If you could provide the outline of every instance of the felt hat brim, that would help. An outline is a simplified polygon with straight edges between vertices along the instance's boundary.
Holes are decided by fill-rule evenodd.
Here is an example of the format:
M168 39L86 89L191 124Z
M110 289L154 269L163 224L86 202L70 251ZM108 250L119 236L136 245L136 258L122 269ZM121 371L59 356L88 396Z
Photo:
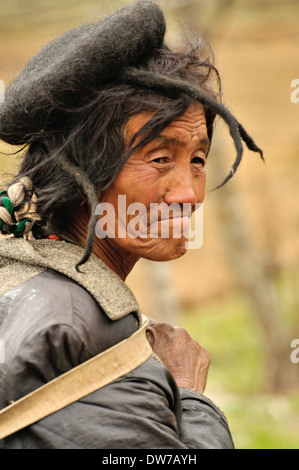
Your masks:
M0 139L10 144L17 145L26 144L43 130L48 131L59 130L67 115L67 108L72 108L84 104L90 97L93 91L115 79L124 67L137 65L147 55L154 54L163 44L166 26L163 13L154 1L145 0L132 3L122 8L113 14L98 22L77 27L68 31L45 46L30 60L19 75L14 79L5 92L5 101L0 106Z

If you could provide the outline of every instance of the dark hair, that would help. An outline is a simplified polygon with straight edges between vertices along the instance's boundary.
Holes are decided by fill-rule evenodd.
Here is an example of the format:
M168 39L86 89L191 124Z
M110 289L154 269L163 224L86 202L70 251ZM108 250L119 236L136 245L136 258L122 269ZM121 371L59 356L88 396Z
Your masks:
M38 199L37 209L41 217L40 227L60 232L66 232L65 219L62 215L67 205L84 193L82 187L66 172L61 171L61 166L57 164L59 155L64 154L70 162L85 173L97 192L102 191L110 185L132 152L132 148L124 150L124 126L130 117L142 111L151 111L156 112L143 131L148 140L157 134L190 106L191 99L184 95L167 97L162 93L126 83L114 81L99 90L95 90L92 99L83 106L69 110L68 119L60 133L51 133L41 132L29 145L23 159L17 179L23 176L29 176L33 183L33 187ZM220 82L219 77L210 57L202 58L201 53L202 48L199 46L180 53L173 52L166 47L154 56L140 65L140 69L163 73L185 80L203 88L216 100L220 94ZM211 109L205 109L209 137L212 137L215 114ZM145 144L144 138L139 145Z
M142 83L126 81L126 70L119 80L108 83L99 90L92 90L90 101L67 110L68 119L64 123L60 132L41 132L32 139L25 154L16 180L27 175L32 181L34 191L37 197L37 210L41 218L33 227L33 233L37 238L50 231L65 236L72 236L68 233L67 208L72 202L87 194L89 202L98 200L96 195L110 185L134 150L157 135L171 122L185 111L194 102L198 102L197 97L171 87L148 87ZM221 84L218 72L214 65L212 49L202 40L194 47L189 47L181 52L174 52L165 46L154 55L143 60L138 67L137 72L169 77L189 86L203 91L212 104L203 104L206 117L208 135L211 141L215 116L224 109L213 105L221 101ZM129 148L125 149L124 134L125 125L129 118L142 111L151 111L155 114L139 132L143 137L136 147L133 139ZM83 264L88 258L92 249L95 223L95 218L89 229L86 252L79 264ZM232 123L238 125L241 138L249 137L236 121ZM255 146L254 151L260 151Z

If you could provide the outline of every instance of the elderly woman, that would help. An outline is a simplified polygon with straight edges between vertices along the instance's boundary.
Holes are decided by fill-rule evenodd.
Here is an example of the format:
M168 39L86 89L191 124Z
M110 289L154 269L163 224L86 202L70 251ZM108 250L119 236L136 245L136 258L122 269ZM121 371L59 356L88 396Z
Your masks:
M69 31L40 51L9 87L0 114L0 137L8 143L27 146L18 175L0 195L1 262L0 337L5 347L5 361L0 366L0 396L2 409L29 393L134 335L146 321L124 281L140 257L158 261L174 260L186 253L185 215L182 207L190 206L190 214L203 201L205 189L205 165L211 142L215 115L220 114L227 122L237 147L237 158L229 177L234 173L242 155L242 138L253 151L260 151L242 127L218 101L219 81L215 68L199 47L183 52L173 52L164 43L165 28L163 14L155 3L145 1L129 5L101 22ZM147 329L147 337L153 353L138 365L105 385L7 436L1 443L7 448L175 448L234 448L226 417L204 394L209 366L209 353L181 328L151 321ZM128 227L134 214L127 210L133 203L142 204L146 211L143 236L131 236ZM156 236L152 236L150 210L152 203L178 206L177 214L155 219ZM100 207L114 207L105 224L116 228L114 235L96 236L96 225L104 214ZM125 196L125 217L120 213L119 195ZM164 225L169 227L169 238L160 236ZM139 349L132 354L138 359Z

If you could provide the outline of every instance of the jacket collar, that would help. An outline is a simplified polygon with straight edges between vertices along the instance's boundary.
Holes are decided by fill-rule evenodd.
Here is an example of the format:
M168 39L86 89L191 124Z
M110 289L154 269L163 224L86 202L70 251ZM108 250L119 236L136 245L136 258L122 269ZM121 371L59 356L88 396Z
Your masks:
M125 283L99 259L94 255L80 268L81 272L76 271L75 265L81 259L84 249L78 246L61 241L47 240L36 240L28 241L24 239L6 238L0 241L0 269L1 283L0 294L33 277L46 269L52 269L72 279L86 289L96 300L111 320L116 320L132 312L136 312L141 324L143 320L137 301L131 291Z

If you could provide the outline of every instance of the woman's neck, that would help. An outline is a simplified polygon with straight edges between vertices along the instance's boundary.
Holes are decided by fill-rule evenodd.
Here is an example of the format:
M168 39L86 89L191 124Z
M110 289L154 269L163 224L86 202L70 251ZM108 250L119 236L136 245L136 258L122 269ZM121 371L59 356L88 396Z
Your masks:
M100 238L95 236L93 251L94 255L100 259L114 272L124 281L138 260L139 258L129 253L124 251L115 244L111 238ZM70 207L67 215L69 230L73 241L85 248L86 241L90 216L90 211L87 202L77 203Z

